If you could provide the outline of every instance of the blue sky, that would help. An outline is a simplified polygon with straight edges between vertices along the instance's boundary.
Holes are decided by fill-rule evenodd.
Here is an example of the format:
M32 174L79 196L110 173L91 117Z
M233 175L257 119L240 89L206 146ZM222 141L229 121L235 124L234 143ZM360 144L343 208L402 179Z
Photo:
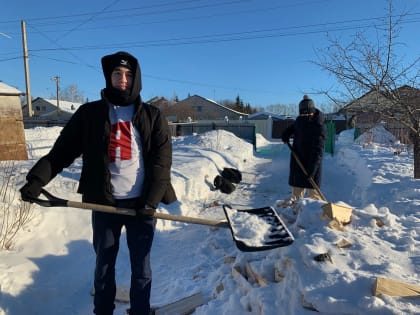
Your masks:
M140 60L143 77L142 97L145 101L155 96L184 98L195 94L215 100L234 99L239 95L244 102L256 107L277 104L297 104L304 93L310 94L317 104L328 104L327 100L313 92L336 86L335 80L310 61L316 60L315 49L327 49L329 36L339 38L344 43L358 31L371 31L387 13L388 0L294 0L165 0L143 1L114 0L70 1L43 0L37 1L13 0L0 10L0 80L25 92L25 81L22 51L21 20L26 22L31 92L33 97L49 97L55 94L55 81L51 78L59 75L61 88L74 84L90 100L97 99L104 84L100 60L103 55L122 50L130 52ZM394 0L395 13L407 12L399 37L398 53L408 61L420 56L420 0Z

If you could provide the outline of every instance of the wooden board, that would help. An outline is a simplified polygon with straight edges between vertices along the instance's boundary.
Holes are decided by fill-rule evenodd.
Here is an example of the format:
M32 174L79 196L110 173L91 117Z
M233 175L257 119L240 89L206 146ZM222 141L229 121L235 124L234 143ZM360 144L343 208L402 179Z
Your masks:
M390 279L381 277L377 277L374 286L373 290L373 294L376 296L383 294L391 296L408 297L420 297L420 286L403 282L398 280Z
M351 208L341 205L330 203L328 203L322 206L323 212L322 218L323 217L325 217L330 219L331 220L335 219L339 222L343 224L349 224L351 220L352 208Z
M117 286L116 290L116 294L115 301L125 303L129 303L130 299L129 292L129 288L124 287L120 286ZM95 290L96 289L92 288L91 293L92 297L93 296L95 295Z
M247 292L251 290L252 289L252 285L249 283L246 275L244 270L238 265L236 265L232 267L232 275L236 282L243 290Z
M253 289L253 285L248 281L251 280L247 278L246 271L238 265L232 266L232 275L238 285L239 285L240 291L243 296L247 296L248 301L246 306L244 306L248 311L250 313L260 315L264 314L263 307L262 303L260 302L258 298L253 298L251 293L251 297L249 294Z
M343 238L344 239L342 239L338 242L336 244L337 247L340 248L349 248L353 246L352 243L351 243L347 240Z
M186 297L171 303L160 306L156 306L152 305L153 313L155 315L184 315L191 314L197 307L207 303L202 293L199 292ZM123 303L129 303L130 299L129 292L129 288L117 286L115 301ZM91 292L92 297L95 293L94 287Z
M116 295L115 297L115 301L119 302L128 303L130 300L130 292L129 288L125 287L117 286Z
M248 280L250 280L256 283L260 286L265 286L269 284L269 281L264 277L255 271L255 270L252 266L252 264L248 261L246 261L246 273L248 277Z
M155 308L154 315L184 315L191 314L198 307L206 303L205 299L200 291L192 295L179 300L169 304Z
M11 160L27 160L28 156L26 146L24 131L23 121L8 117L0 117L0 161ZM0 115L2 112L0 109Z

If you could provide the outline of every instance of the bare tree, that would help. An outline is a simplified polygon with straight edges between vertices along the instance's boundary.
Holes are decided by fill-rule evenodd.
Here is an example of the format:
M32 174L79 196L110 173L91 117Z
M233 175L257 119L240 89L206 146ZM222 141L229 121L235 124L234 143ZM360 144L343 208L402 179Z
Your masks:
M313 62L334 76L342 88L341 92L325 91L322 92L337 104L343 104L345 99L349 101L355 101L362 95L369 93L373 94L371 106L361 109L369 112L374 112L385 120L391 120L400 124L408 129L410 139L413 144L414 158L414 178L420 179L420 101L419 81L420 57L418 56L408 63L405 57L397 55L396 48L398 44L397 39L401 31L400 26L407 15L403 13L397 16L393 15L392 1L389 1L388 14L381 27L376 27L376 41L369 40L365 34L357 33L348 44L342 43L340 39L330 39L330 46L317 52L317 60Z
M0 238L0 250L4 249L9 250L13 248L16 236L33 218L33 213L31 204L22 201L17 198L18 193L16 189L16 185L19 175L15 161L1 161L0 164Z
M298 115L298 108L297 104L275 104L267 106L266 107L267 111L278 114L283 115L290 116L294 116Z
M84 103L86 100L82 91L79 90L77 85L75 84L71 84L61 89L60 88L59 98L60 100L67 101L71 102ZM51 95L51 98L55 99L57 95Z

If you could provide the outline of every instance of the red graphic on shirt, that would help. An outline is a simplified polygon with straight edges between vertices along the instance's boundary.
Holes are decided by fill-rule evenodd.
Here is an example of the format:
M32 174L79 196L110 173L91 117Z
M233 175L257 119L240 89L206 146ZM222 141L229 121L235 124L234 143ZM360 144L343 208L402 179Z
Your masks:
M125 122L119 122L111 126L110 143L109 147L109 151L110 161L114 162L117 160L129 160L132 158L131 139L131 121Z

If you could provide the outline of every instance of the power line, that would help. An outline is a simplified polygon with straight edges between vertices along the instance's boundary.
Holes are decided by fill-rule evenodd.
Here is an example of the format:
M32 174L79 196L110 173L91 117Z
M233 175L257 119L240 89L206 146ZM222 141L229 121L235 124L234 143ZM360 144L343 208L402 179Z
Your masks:
M106 11L106 9L107 9L113 6L122 0L116 0L104 8L98 13L89 17L88 19L83 21L62 35L61 35L59 39L62 40L62 39L70 34L77 29L93 20L94 19L102 13ZM58 42L58 39L56 39L56 42Z
M252 0L234 0L216 3L212 2L211 4L202 5L200 6L179 8L179 4L185 4L197 2L201 2L204 0L183 0L179 1L171 1L166 3L146 5L138 7L133 7L125 9L103 10L85 13L66 15L57 16L57 15L52 16L48 16L36 18L27 18L26 21L29 22L44 21L44 20L49 22L41 25L56 25L57 21L63 21L63 19L69 19L64 23L74 24L75 18L80 17L84 18L85 17L95 16L99 14L104 14L121 13L126 12L133 13L133 11L140 11L136 16L173 12L195 9L206 8L220 6L229 4L242 3L246 1L254 1ZM11 23L15 23L21 20L10 20L8 21L0 21L0 24ZM112 18L127 17L127 14L117 16L110 16L106 19ZM151 9L155 9L159 9L153 12L147 12L144 10ZM171 9L162 10L162 7L176 7Z
M374 17L376 18L355 19L335 22L314 24L276 28L264 29L249 31L203 35L185 37L167 38L149 41L139 41L108 44L103 44L76 46L65 48L65 50L90 50L135 47L151 47L174 46L198 44L206 44L220 42L228 42L279 37L299 36L322 33L327 33L341 31L345 31L386 25L386 22L380 20L384 17ZM34 52L49 51L58 51L64 49L52 48L42 48L29 50ZM418 23L420 20L413 19L403 23ZM371 21L378 21L381 23L372 26ZM361 24L351 24L356 22Z
M129 15L104 17L108 23L104 26L102 25L97 27L85 28L80 27L95 19L97 21L106 13L124 12L128 10L131 12L138 9L151 8L173 5L174 3L168 3L153 5L125 9L111 10L107 11L106 8L98 12L92 13L88 19L84 19L75 27L73 27L69 30L58 30L57 25L64 17L71 18L71 21L65 22L74 25L75 23L74 17L81 16L85 17L90 14L63 15L65 16L39 18L33 20L46 19L50 22L45 24L35 23L31 24L33 28L37 27L37 32L41 33L40 26L45 26L54 25L54 30L42 30L43 33L49 32L51 33L66 32L58 38L60 40L64 37L77 30L82 31L96 29L113 28L113 29L137 25L154 24L160 24L167 23L170 21L181 21L217 17L226 15L261 12L262 11L270 11L291 6L306 5L309 3L323 2L326 0L320 0L316 1L296 3L285 5L274 6L267 8L260 8L249 10L243 10L226 13L222 13L189 17L166 19L159 21L144 21L132 23L120 24L116 25L109 22L117 19L120 23L122 17L126 20ZM201 8L211 6L218 6L238 3L241 0L232 1L217 3L213 3L210 5L205 5L186 8L181 8L164 11L164 9L154 13L161 14L165 12L171 12ZM133 13L130 15L139 17L145 15L150 16L151 13L143 11L139 13ZM349 20L334 22L333 23L350 23L363 20ZM413 17L420 16L420 13L410 13L403 16L408 17ZM366 21L373 21L385 17L373 17L373 18L362 19ZM198 2L193 0L176 1L175 3L185 3ZM56 18L60 21L50 21ZM417 22L418 20L412 19L412 22ZM326 25L330 23L323 23Z
M63 48L62 46L58 44L58 40L53 40L41 32L40 33L40 34L47 38L53 44L58 46L65 51L75 58L75 59L79 61L82 59L73 53L67 49ZM95 18L95 16L93 16L86 20L85 23L80 24L69 31L63 35L60 39L64 36L68 35L69 34L80 26L86 23L87 23ZM103 9L102 11L104 11L119 2L121 0L116 0L114 1ZM91 67L93 67L86 63L85 64L86 66Z
M86 25L93 20L98 21L106 18L113 29L151 23L164 23L172 21L211 18L235 14L253 13L273 10L290 6L296 6L319 2L325 2L325 0L311 1L274 6L269 8L261 6L252 10L236 10L229 12L184 17L151 21L144 21L134 24L119 24L123 19L121 14L130 10L130 16L139 17L146 15L157 15L169 12L182 12L190 10L214 7L225 5L233 5L244 1L237 0L207 3L203 4L201 0L193 0L173 1L165 3L126 9L107 10L121 0L117 0L98 12L80 14L31 19L30 27L37 33L45 37L55 48L30 49L31 56L38 58L43 58L65 63L78 64L100 71L98 67L81 62L81 58L72 53L72 51L85 50L123 49L127 47L157 47L170 46L199 45L215 43L240 41L295 36L301 36L322 33L352 30L371 27L385 25L376 22L389 16L347 20L324 23L252 30L239 32L210 34L206 35L177 37L147 41L139 41L107 44L85 45L66 47L57 43L64 37L77 31L84 31L95 28L87 28ZM54 31L48 31L39 29L53 24L57 26L58 22L55 18L63 20L63 24L70 23L64 19L80 17L79 22L76 26L68 30L58 30L56 26ZM71 61L58 58L46 57L39 53L49 51L66 51L78 61ZM403 16L407 19L402 23L420 23L420 13L410 13ZM214 85L190 82L146 75L154 79L206 86L214 86ZM65 31L64 35L54 40L47 36L47 32L61 32ZM19 56L14 58L0 59L0 62L9 60L23 58ZM187 7L172 7L176 4L183 4ZM118 25L112 24L114 18L118 19ZM234 89L227 87L217 87L219 88ZM152 10L147 13L147 9ZM73 19L72 24L76 24ZM143 10L138 12L135 10Z

